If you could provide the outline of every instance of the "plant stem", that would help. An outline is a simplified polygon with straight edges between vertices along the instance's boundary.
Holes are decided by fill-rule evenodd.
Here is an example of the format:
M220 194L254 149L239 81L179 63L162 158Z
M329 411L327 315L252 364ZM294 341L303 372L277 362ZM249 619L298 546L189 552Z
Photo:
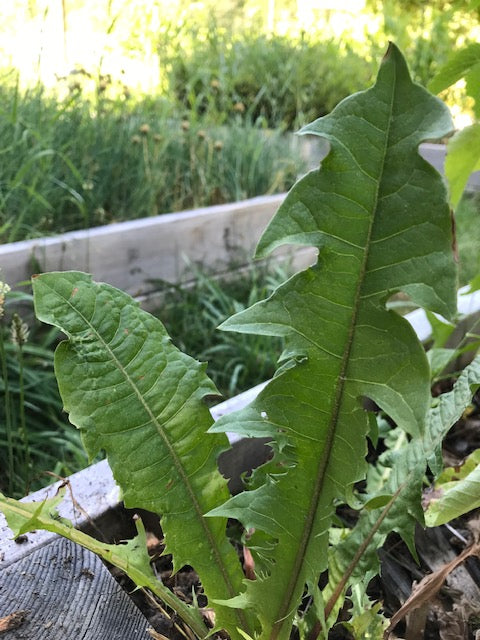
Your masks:
M38 527L58 534L94 553L123 571L137 586L147 588L156 595L168 606L179 615L184 622L189 626L198 639L208 638L209 631L203 620L200 610L186 603L177 596L160 581L154 575L149 564L145 564L135 552L128 556L122 551L122 545L112 545L101 542L79 530L74 528L68 520L54 518L45 506L45 501L33 517L29 504L7 498L0 493L0 502L3 513L8 517L12 516L12 522L23 520L27 527L33 525L30 531ZM138 522L137 531L143 542L145 534L142 523ZM57 494L62 491L59 487ZM15 537L19 533L14 531Z
M372 541L374 536L380 527L405 485L404 482L396 491L388 503L384 508L368 535L358 549L354 557L348 566L327 603L324 610L324 615L326 621L328 619L337 601L343 592L353 572ZM321 622L318 619L309 635L308 640L317 640L322 628Z
M30 452L27 428L26 429L25 408L24 377L24 365L22 344L18 344L18 351L19 373L19 395L20 431L24 449L24 461L25 467L24 471L25 489L25 494L28 493L30 481L30 471L31 467Z
M14 469L13 440L12 427L11 402L8 379L7 363L4 342L4 338L3 323L0 323L0 356L4 386L5 427L6 431L8 468L8 493L12 493Z

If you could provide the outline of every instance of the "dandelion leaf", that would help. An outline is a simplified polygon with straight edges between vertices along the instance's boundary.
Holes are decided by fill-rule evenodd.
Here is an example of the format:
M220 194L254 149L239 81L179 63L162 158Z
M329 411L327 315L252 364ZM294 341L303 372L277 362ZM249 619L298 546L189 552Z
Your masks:
M424 514L421 504L422 488L427 465L436 477L442 470L441 447L446 434L460 417L471 400L473 394L480 385L480 357L477 357L462 373L451 391L440 396L437 404L430 409L427 416L425 431L422 438L415 438L382 454L377 464L384 484L375 481L375 489L371 499L373 503L374 495L391 496L388 506L368 511L363 510L356 525L329 549L329 581L323 596L328 600L355 557L359 548L363 545L363 554L352 571L343 591L353 586L366 588L370 578L379 572L378 549L382 547L388 534L395 531L401 534L415 558L414 535L416 522L433 526L443 523L478 506L478 468L474 463L464 477L456 483L438 500L433 500ZM332 615L333 622L343 601L339 598L336 609ZM367 482L366 492L371 492L371 484Z
M247 583L244 599L258 612L264 637L286 639L306 584L310 591L327 564L328 531L332 517L334 499L345 500L353 484L365 476L366 435L369 425L361 400L367 395L413 437L421 437L430 400L428 364L421 344L407 321L385 308L385 302L394 292L403 291L417 304L451 319L456 309L456 281L449 210L442 178L417 152L421 141L441 137L451 130L451 121L447 108L423 88L412 83L403 57L393 44L383 59L375 86L342 101L332 113L304 128L302 132L326 138L331 148L320 169L310 173L294 187L261 238L256 254L262 257L285 242L318 247L318 264L288 280L268 299L232 317L221 326L226 330L284 336L290 360L247 409L223 418L210 430L236 432L242 435L269 436L291 448L296 463L286 471L279 465L278 474L271 472L264 485L229 500L211 514L237 518L248 528L264 531L271 541L269 573Z
M128 295L109 285L94 283L89 275L77 272L45 273L33 279L35 309L38 318L61 329L69 338L58 346L55 355L55 370L63 403L71 422L79 428L87 451L92 458L102 448L106 453L115 479L121 488L126 507L145 509L161 515L167 550L173 553L175 571L185 565L194 565L202 581L207 596L212 599L232 598L241 588L243 574L234 550L225 536L226 519L206 519L202 515L229 497L226 482L217 470L216 456L229 445L224 435L205 438L205 432L213 422L203 396L217 392L205 373L205 366L182 353L173 345L159 320L142 310ZM217 623L221 629L251 628L246 614L223 607L217 607Z

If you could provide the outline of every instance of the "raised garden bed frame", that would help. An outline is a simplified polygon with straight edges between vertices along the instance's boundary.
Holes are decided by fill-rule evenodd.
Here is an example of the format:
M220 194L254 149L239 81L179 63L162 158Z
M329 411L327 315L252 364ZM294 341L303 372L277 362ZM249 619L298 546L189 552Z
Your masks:
M94 280L106 282L142 299L145 308L153 308L156 302L156 279L176 284L189 278L189 263L198 264L212 273L224 273L233 267L241 268L247 263L261 234L284 198L285 194L257 197L244 201L176 213L172 213L68 233L62 235L12 243L0 246L1 279L12 285L29 280L32 274L40 272L71 269L85 271L92 274ZM295 269L305 268L315 260L315 252L308 248L294 251L286 249L274 253L277 258L289 256ZM443 173L445 145L423 144L420 148L421 155ZM304 154L311 168L318 165L326 150L318 152L319 141L306 136L302 139ZM468 188L480 189L480 173L472 174Z

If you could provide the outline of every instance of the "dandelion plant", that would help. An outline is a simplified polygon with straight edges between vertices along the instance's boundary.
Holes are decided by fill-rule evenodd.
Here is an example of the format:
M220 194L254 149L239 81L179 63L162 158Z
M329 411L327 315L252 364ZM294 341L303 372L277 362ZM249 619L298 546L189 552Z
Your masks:
M453 127L444 103L413 82L400 51L392 44L383 58L374 87L345 99L328 115L305 127L300 133L326 138L331 148L321 167L302 178L292 189L258 243L257 256L262 258L284 243L317 247L318 263L282 283L271 296L223 322L223 330L283 337L285 346L275 376L249 406L214 423L203 399L216 393L204 366L175 348L162 325L123 292L79 272L47 273L33 279L37 318L60 328L67 337L56 350L55 367L61 396L72 423L78 427L90 457L104 449L127 507L152 511L160 516L167 552L172 554L174 571L188 564L196 569L215 617L215 629L224 629L233 640L248 637L285 640L291 636L302 600L311 610L302 614L312 636L328 632L348 585L378 571L374 544L395 528L412 548L413 523L423 520L419 493L427 464L437 474L440 440L473 386L480 382L478 367L470 368L457 391L431 417L430 369L423 347L408 321L385 307L389 298L400 290L419 306L450 319L456 314L456 269L452 248L454 241L446 189L441 177L417 152L421 141L444 137ZM52 516L56 501L33 506L2 497L0 502L15 535L40 526L71 538L120 566L139 584L158 594L185 619L199 638L209 633L197 609L177 600L154 576L149 567L143 528L138 522L138 536L125 547L99 543ZM274 458L257 470L245 491L232 497L217 467L217 455L228 446L226 432L247 438L270 438ZM372 399L406 436L402 466L385 471L384 486L372 485L365 457L368 437L375 438L375 420L365 409L364 398ZM336 505L357 502L354 487L368 476L374 500L351 533L350 546L329 547ZM255 573L245 577L240 559L225 533L228 518L241 522ZM322 594L318 578L328 567L330 579Z

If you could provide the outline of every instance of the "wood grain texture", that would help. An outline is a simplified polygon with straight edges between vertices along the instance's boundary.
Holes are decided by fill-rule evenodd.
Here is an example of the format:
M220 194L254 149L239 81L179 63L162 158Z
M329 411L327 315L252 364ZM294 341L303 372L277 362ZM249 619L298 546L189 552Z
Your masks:
M263 196L240 202L157 216L103 226L92 229L69 232L57 237L48 237L8 244L0 247L0 262L2 266L2 278L11 284L30 278L33 272L61 270L81 270L91 273L96 281L103 281L120 288L134 296L145 295L159 287L150 281L157 278L170 282L180 282L189 272L188 262L200 264L217 272L223 272L234 260L237 264L241 256L246 262L265 227L284 198L284 194L270 196Z
M16 613L20 624L1 635L8 640L141 640L151 637L146 631L149 623L95 555L64 539L59 538L21 560L2 570L0 574L0 619Z
M243 201L207 207L107 225L86 230L73 231L54 237L47 237L7 244L0 247L0 261L3 279L11 284L30 279L33 272L74 269L91 273L95 280L107 282L137 297L148 297L159 288L151 281L157 279L177 283L192 277L188 262L202 265L215 273L221 273L230 267L233 261L239 266L246 264L262 232L285 197L285 193L256 197ZM302 153L310 168L316 168L327 152L328 146L320 137L301 136ZM424 143L420 147L420 154L440 172L444 172L445 145ZM298 251L293 252L291 247L276 250L276 256L294 256L302 269L311 264L310 252ZM472 191L480 189L480 171L470 177L467 188Z

